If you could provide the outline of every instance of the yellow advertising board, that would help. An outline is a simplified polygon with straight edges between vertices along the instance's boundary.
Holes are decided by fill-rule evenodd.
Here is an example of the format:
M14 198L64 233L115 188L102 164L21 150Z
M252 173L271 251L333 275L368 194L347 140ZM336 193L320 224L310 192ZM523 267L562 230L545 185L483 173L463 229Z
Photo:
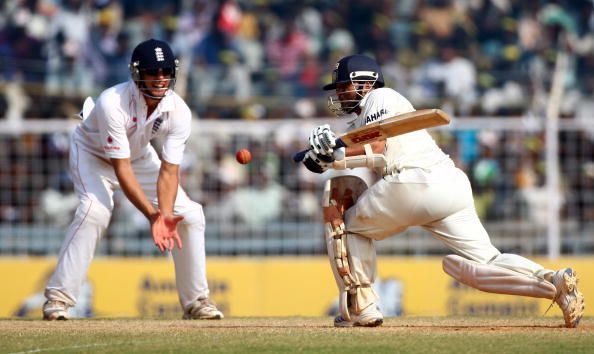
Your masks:
M232 257L226 258L210 257L207 261L207 270L212 297L227 316L318 316L334 314L336 310L336 286L326 257L273 257L251 258ZM542 315L550 304L549 300L483 293L459 284L443 272L440 257L415 258L411 257L380 257L378 261L379 279L375 287L382 299L381 306L386 316L412 315L429 316L462 315ZM73 311L75 316L126 317L182 317L176 291L173 263L169 258L96 258L91 266L87 281L83 285L78 305ZM43 289L55 264L55 258L0 258L0 279L2 283L0 317L41 317L40 309L43 302ZM555 269L571 264L581 277L580 287L588 302L594 294L594 258L568 258L552 262L536 259L547 268ZM586 315L594 316L594 306L586 307ZM548 314L561 315L555 306Z

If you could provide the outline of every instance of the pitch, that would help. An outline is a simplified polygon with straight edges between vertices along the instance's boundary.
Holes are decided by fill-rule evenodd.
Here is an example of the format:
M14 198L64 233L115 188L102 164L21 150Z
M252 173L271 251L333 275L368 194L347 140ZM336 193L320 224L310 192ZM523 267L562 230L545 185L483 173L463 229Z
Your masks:
M550 317L501 319L491 318L421 317L387 318L383 326L378 328L333 328L330 318L232 318L219 321L195 321L140 319L90 319L61 322L49 322L38 320L0 320L0 353L98 352L105 353L164 353L283 353L294 352L317 353L537 353L589 353L594 347L594 320L586 317L578 329L568 329L561 327L563 319Z

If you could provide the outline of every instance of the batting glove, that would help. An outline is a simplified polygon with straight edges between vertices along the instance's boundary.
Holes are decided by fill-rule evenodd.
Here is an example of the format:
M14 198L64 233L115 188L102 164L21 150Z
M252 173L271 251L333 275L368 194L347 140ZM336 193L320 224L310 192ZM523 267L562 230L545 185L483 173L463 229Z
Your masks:
M331 167L334 160L333 156L321 155L316 155L311 149L306 155L303 160L303 164L305 165L307 169L315 173L319 173L320 174L324 172Z
M310 149L317 155L324 155L331 156L334 150L333 149L336 145L335 141L337 136L330 130L329 124L324 124L312 130L309 139Z

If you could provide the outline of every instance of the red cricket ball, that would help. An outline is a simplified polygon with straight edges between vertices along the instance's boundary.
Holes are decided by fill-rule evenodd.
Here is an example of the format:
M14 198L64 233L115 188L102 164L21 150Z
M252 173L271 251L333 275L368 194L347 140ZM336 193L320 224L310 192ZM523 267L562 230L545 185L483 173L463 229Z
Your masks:
M247 164L251 161L252 157L252 156L249 150L245 149L240 149L236 154L236 160L241 164Z

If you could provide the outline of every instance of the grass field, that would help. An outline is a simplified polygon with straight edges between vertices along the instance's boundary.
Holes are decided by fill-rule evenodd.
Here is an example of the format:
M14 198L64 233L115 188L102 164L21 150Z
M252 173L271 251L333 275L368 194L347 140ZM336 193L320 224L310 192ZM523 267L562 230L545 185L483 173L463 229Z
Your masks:
M289 352L314 353L559 353L592 353L594 349L594 319L584 319L578 329L561 328L562 318L521 318L511 319L481 318L430 318L424 317L388 318L381 328L333 328L331 318L232 318L219 321L207 321L112 319L73 320L65 322L47 322L39 320L0 320L0 353L92 352L113 353L129 352L146 353L285 353Z

